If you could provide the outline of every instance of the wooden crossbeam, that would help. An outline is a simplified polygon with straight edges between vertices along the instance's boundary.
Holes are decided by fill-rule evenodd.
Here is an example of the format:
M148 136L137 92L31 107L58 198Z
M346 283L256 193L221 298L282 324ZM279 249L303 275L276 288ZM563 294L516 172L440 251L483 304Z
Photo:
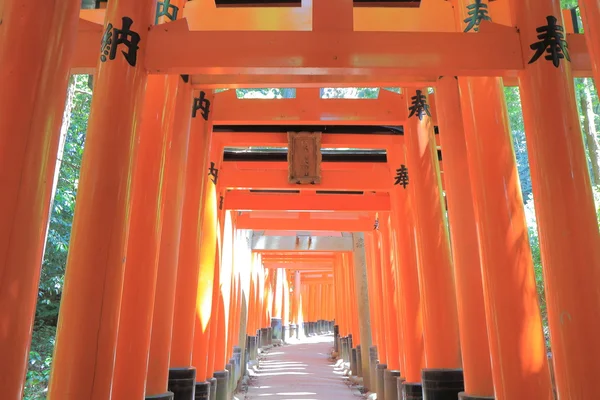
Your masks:
M434 74L418 76L379 76L376 81L369 75L329 74L279 75L273 74L267 75L230 74L210 75L199 74L191 76L193 87L207 89L234 88L293 87L297 88L340 87L421 87L434 86L438 77ZM517 85L512 80L507 84L505 80L505 85L510 86Z
M401 106L404 96L387 90L381 90L377 99L321 99L319 89L297 89L295 99L238 99L235 91L231 90L222 92L215 95L213 120L215 125L280 125L284 124L327 125L402 125L408 115L408 110Z
M224 208L232 210L271 211L318 211L371 212L390 211L390 198L388 194L380 195L332 195L316 194L310 195L251 193L245 192L233 191L226 194L224 202Z
M265 230L280 230L303 231L331 231L354 232L363 232L373 230L374 222L373 218L339 219L322 219L300 218L292 219L270 218L253 218L250 214L245 214L237 217L236 227L240 229Z
M180 20L153 27L148 36L145 57L145 63L150 73L158 74L251 75L283 75L287 76L316 74L325 75L357 75L369 77L371 82L379 82L380 77L445 75L462 76L515 76L524 66L519 33L513 28L490 23L477 34L446 32L292 32L189 31L186 20ZM97 44L101 41L102 29L100 25L81 22L72 67L77 72L95 70L99 55ZM591 66L583 35L568 35L573 70L580 75L591 75Z
M219 185L226 189L241 190L276 190L280 189L301 190L346 191L385 192L389 191L393 183L389 167L385 164L375 164L361 163L361 169L343 170L323 170L321 183L313 185L300 185L288 183L288 171L279 169L240 169L238 163L224 162L220 170Z

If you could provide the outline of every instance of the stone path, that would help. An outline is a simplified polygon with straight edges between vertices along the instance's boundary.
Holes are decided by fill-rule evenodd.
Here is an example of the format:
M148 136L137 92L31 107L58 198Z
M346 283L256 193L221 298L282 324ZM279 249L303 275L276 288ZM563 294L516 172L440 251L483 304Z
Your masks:
M358 400L363 398L359 391L353 389L349 386L348 379L329 357L330 352L333 346L333 337L329 335L312 337L290 344L270 349L263 357L258 368L250 372L251 378L244 400L257 400L261 399L270 400Z

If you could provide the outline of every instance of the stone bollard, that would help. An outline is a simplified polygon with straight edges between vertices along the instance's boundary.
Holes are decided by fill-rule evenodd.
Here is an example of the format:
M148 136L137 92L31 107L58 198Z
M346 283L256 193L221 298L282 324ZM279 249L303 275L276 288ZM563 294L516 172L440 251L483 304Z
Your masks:
M385 370L384 375L384 395L385 399L391 399L395 400L398 399L397 379L400 377L400 370Z
M368 388L371 392L376 392L377 373L378 355L376 346L371 346L369 350L370 362L370 382L371 386L372 387Z
M348 348L350 349L354 347L353 343L353 339L352 334L348 334L347 339L348 337Z
M350 365L351 365L350 369L353 376L358 376L357 365L357 350L356 348L352 348L351 351L351 356Z
M209 379L210 385L210 400L215 400L216 398L217 383L217 379L213 377Z
M235 361L236 367L236 372L235 381L237 382L240 380L242 372L242 349L238 346L234 346L233 348L233 352L232 357Z
M273 329L270 327L267 328L268 332L267 336L268 340L268 345L273 345L272 338L273 340Z
M197 382L195 385L195 395L194 399L197 400L209 400L210 398L210 382L206 381L204 382Z
M339 336L339 327L340 326L336 325L333 327L334 337L334 351L338 353L339 353L339 342L338 344Z
M224 370L222 371L217 371L213 374L217 381L216 388L216 393L215 400L229 400L229 370Z
M260 333L260 348L264 348L268 346L269 344L269 337L268 339L269 332L269 328L261 328Z
M271 318L271 335L272 335L271 339L282 340L283 340L282 322L282 318Z
M397 399L399 400L403 400L403 394L402 389L403 391L403 385L405 381L405 378L403 377L398 377L396 382L397 390Z
M363 377L362 364L362 357L361 346L359 345L357 346L356 347L356 364L357 362L356 371L357 372L356 376L361 377Z
M340 338L341 358L343 361L344 362L348 362L347 348L348 344L347 337L343 337L341 338Z
M402 400L423 400L423 392L421 383L405 382L402 385Z
M237 374L237 370L235 362L236 362L235 359L231 358L226 366L226 370L230 371L229 372L229 392L231 397L235 392L236 387L237 389L237 382L236 378Z
M168 382L168 390L174 394L174 400L193 400L195 395L195 387L196 369L192 367L188 368L173 368L169 369Z
M456 400L459 393L464 391L464 384L463 369L422 369L422 387L424 400L444 400L449 399Z
M256 347L257 337L255 336L247 336L247 343L246 341L247 349L247 357L248 361L252 361L256 360L257 354L256 355L257 345Z
M384 378L384 374L387 369L387 364L377 364L377 371L376 388L377 400L381 400L385 399Z
M166 392L166 393L159 395L145 396L144 400L173 400L174 398L174 394L171 392Z
M458 400L495 400L495 397L483 396L472 396L467 394L463 392L460 392L458 396Z
M290 338L290 334L291 328L289 325L286 325L282 327L282 340L284 343L288 342Z

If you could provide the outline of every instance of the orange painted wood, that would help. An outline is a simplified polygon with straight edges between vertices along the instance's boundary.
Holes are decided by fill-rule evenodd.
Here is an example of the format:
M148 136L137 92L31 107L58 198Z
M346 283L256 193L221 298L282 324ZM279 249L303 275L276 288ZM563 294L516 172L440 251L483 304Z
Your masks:
M482 274L487 326L495 396L499 399L522 397L534 399L548 399L552 396L550 387L546 352L539 309L533 268L520 186L510 132L502 82L495 78L459 78L460 92L471 183L479 240ZM520 345L528 342L527 351Z
M122 18L129 17L133 22L131 28L139 35L140 45L135 66L131 66L119 50L114 60L100 61L96 51L95 62L98 66L81 170L59 318L50 385L48 395L49 399L82 398L97 400L110 398L111 393L123 279L126 255L127 235L131 210L131 193L132 169L138 136L147 76L144 54L147 50L148 28L154 23L155 1L126 1L113 2L107 7L105 25L111 23L121 27ZM56 48L54 55L60 54Z
M160 296L154 303L154 309L146 388L148 395L167 393L168 372L171 344L177 275L179 258L179 247L181 234L185 181L187 169L190 133L192 95L191 86L180 80L177 95L173 136L170 159L167 167L166 188L167 192L164 202L164 208L163 224L157 276L156 291Z
M224 201L224 208L241 211L249 210L256 211L283 211L287 212L302 211L369 212L385 211L390 209L390 200L389 195L382 193L371 195L344 195L343 198L351 201L340 201L340 195L334 194L304 194L300 195L292 194L252 193L245 191L230 191ZM240 216L241 224L252 224L256 222L254 218ZM297 221L300 226L313 222ZM277 226L268 229L281 230Z
M210 261L210 255L202 248L215 248L215 244L216 206L212 201L214 194L207 170L209 156L212 127L211 120L205 121L199 113L191 122L190 145L190 153L188 157L182 231L180 242L180 256L177 280L171 356L171 367L188 367L192 365L192 354L195 341L195 329L199 329L207 334L208 321L210 317L212 296L212 270L214 266ZM196 365L198 379L206 372L201 366ZM212 99L209 93L208 99ZM197 278L201 275L202 279Z
M380 243L379 247L381 264L381 291L380 295L382 299L385 336L385 342L386 360L387 368L391 370L400 370L400 355L397 338L399 334L398 315L398 311L396 302L394 265L392 259L391 227L389 223L389 213L381 213L379 216L379 228L376 234Z
M562 59L558 68L542 56L538 61L528 64L519 76L533 192L544 277L556 385L559 398L592 398L597 391L592 370L599 367L600 345L594 338L600 334L600 294L596 283L600 277L600 236L584 143L581 133L570 62ZM523 51L527 58L535 53L524 43L535 43L538 39L536 29L548 23L549 15L558 19L557 24L563 25L559 2L550 0L536 1L526 0L515 6L517 23L523 32ZM599 21L588 21L593 33ZM586 10L593 10L590 2L585 2ZM551 96L553 101L539 102ZM592 49L597 50L597 43ZM598 10L598 2L594 6Z
M164 200L166 193L167 164L170 160L170 149L172 144L175 104L180 77L176 76L153 76L148 79L141 121L139 140L134 166L131 202L132 206L124 276L112 393L112 398L125 400L144 396L146 392L146 384L158 266L163 224Z
M288 182L288 174L286 170L276 170L262 169L250 170L237 168L226 162L220 172L220 179L224 188L229 189L242 190L246 189L263 190L288 189L295 190L321 190L372 191L386 191L392 183L387 176L387 167L383 165L375 165L371 168L363 170L348 171L344 170L323 170L321 183L314 185L296 185Z
M393 230L393 237L397 267L395 271L396 289L399 312L398 326L400 330L403 343L401 354L402 373L408 382L421 382L421 369L425 366L421 299L417 263L417 251L414 232L415 231L414 212L411 206L410 191L397 184L391 192L392 204L391 223ZM400 147L390 149L388 153L388 161L390 165L397 167L406 161L406 150Z
M475 396L494 396L494 391L489 353L488 337L487 333L481 271L482 266L480 261L476 222L469 176L469 170L460 102L458 82L453 76L440 79L436 88L438 99L437 105L440 117L440 137L444 151L444 159L448 168L446 175L446 195L448 206L449 229L452 237L452 250L455 282L457 295L457 303L465 392Z
M0 200L0 307L1 330L0 339L0 352L4 361L0 367L0 386L6 399L21 399L26 377L31 336L38 296L38 286L47 228L60 139L60 130L68 85L70 60L75 48L74 36L77 30L77 11L80 3L73 1L51 1L39 4L16 0L0 0L0 144L0 181L3 185Z
M426 113L419 118L417 113L410 118L406 128L407 153L406 159L409 176L408 189L411 197L415 219L415 235L418 252L418 266L421 301L423 313L423 328L426 368L457 368L461 366L459 336L454 280L450 255L449 240L446 225L446 218L443 212L441 186L436 144L431 119ZM417 96L416 90L406 92L412 96ZM426 98L427 89L423 89L421 93ZM412 104L412 100L405 105L408 109Z
M220 106L215 109L215 123L221 125L239 125L258 124L262 125L303 124L327 125L331 124L340 125L348 124L355 125L400 125L407 118L407 111L397 105L403 95L381 89L378 99L322 99L317 89L296 89L296 99L239 99L234 90L223 91L216 95Z

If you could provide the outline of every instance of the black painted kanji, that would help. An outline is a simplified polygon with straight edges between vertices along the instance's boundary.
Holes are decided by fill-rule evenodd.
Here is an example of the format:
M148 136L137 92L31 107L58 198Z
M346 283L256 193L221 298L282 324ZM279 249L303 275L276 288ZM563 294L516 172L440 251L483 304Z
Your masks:
M473 29L476 32L478 32L481 21L492 21L490 16L488 14L488 4L482 2L482 0L474 0L474 3L467 5L468 17L463 21L468 24L464 31L464 32L468 32Z
M159 1L157 4L155 24L158 25L160 17L164 16L171 21L175 21L177 18L179 10L179 7L175 6L170 3L171 0L165 0L163 1Z
M202 116L205 121L207 121L209 117L210 111L211 102L206 98L206 93L203 91L201 91L199 97L195 98L194 97L192 116L194 119L197 115L197 111L200 110Z
M134 21L128 17L122 17L122 28L120 29L114 27L112 23L108 23L102 38L101 47L101 54L100 58L101 62L105 62L108 60L114 60L116 55L119 44L125 46L127 50L121 51L127 61L130 65L135 67L137 62L137 52L139 48L140 38L140 34L130 29Z
M426 97L421 90L416 90L416 95L412 97L411 96L412 104L409 108L410 113L409 118L415 115L421 120L425 114L431 116L429 109L429 107L426 102Z
M565 39L565 35L563 26L557 24L557 18L553 16L547 16L547 25L536 28L538 34L537 38L541 40L529 46L531 49L536 51L535 53L529 62L531 64L535 62L545 53L547 53L544 59L552 61L553 65L558 68L560 64L560 59L565 59L570 62L570 56L568 50L568 44Z
M407 168L403 163L400 168L396 170L396 175L394 185L402 185L404 189L405 188L406 188L409 183L408 169Z
M219 210L222 210L223 209L224 201L224 196L222 195L220 195L219 208Z
M219 169L215 168L215 163L213 162L210 163L210 168L208 168L209 172L209 176L211 176L211 180L216 186L218 179L218 170Z

